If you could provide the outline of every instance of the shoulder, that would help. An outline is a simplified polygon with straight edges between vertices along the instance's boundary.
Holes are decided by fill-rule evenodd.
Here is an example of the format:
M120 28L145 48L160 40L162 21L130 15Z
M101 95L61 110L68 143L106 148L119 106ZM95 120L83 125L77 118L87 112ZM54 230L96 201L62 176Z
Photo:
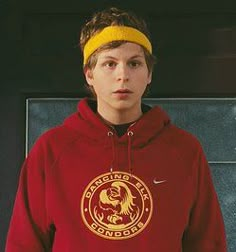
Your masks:
M49 142L56 142L58 143L70 141L70 139L72 139L78 135L78 133L70 128L66 127L63 123L62 125L57 126L50 129L44 132L39 138L39 140Z
M185 141L189 142L193 144L200 144L198 137L193 133L177 126L175 124L171 124L170 127L170 132L169 132L172 137L178 141L185 142Z
M55 127L54 127L46 131L41 135L39 136L33 145L29 153L29 155L38 154L39 152L44 155L48 155L50 152L50 155L55 156L59 155L60 152L68 145L72 142L78 139L79 135L78 132L75 131L69 128L64 125L60 125Z
M168 145L172 146L172 148L177 149L180 151L187 153L195 153L200 151L202 152L203 150L202 145L198 137L194 134L173 124L170 124L168 128L169 129L165 131L164 136L165 140Z

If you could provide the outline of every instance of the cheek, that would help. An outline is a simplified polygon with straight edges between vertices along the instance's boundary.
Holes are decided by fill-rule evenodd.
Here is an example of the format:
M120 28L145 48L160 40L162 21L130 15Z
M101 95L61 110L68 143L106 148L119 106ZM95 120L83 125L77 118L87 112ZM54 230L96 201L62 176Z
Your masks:
M140 86L144 85L145 86L150 83L150 76L147 75L147 73L140 73L142 74L135 75L135 79L137 83L138 82Z
M93 88L95 92L98 96L105 95L107 91L107 85L106 85L103 83L99 82L95 82L93 86Z

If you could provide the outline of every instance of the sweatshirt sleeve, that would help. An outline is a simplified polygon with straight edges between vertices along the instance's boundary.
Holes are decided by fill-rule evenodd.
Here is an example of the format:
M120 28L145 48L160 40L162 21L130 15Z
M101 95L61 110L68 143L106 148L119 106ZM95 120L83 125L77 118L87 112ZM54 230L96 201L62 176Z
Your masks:
M192 209L189 219L189 223L184 234L183 239L183 252L227 252L226 243L226 237L225 232L224 223L218 199L217 194L214 187L209 166L201 147L198 157L198 161L196 163L193 182L195 198Z
M11 219L8 232L6 246L6 252L40 252L51 251L51 227L47 212L47 208L45 192L45 185L46 181L44 167L45 169L45 163L43 149L40 143L36 143L29 155L26 159L22 167L20 175L19 183Z

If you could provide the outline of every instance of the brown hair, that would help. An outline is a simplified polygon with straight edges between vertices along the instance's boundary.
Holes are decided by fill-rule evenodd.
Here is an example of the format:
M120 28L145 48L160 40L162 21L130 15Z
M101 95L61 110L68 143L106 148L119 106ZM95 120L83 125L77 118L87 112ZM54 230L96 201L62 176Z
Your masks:
M150 41L150 35L146 24L144 20L138 17L132 12L124 11L114 7L112 7L96 13L92 16L91 20L86 23L81 29L80 42L80 46L82 53L85 45L90 38L101 31L108 26L128 26L137 29L146 35ZM97 53L103 50L115 48L120 46L122 44L127 42L125 41L113 41L97 49L89 58L87 64L83 67L87 67L91 69L94 68L97 62ZM153 69L155 62L155 56L149 53L146 48L142 47L144 51L145 58L149 73L151 73Z

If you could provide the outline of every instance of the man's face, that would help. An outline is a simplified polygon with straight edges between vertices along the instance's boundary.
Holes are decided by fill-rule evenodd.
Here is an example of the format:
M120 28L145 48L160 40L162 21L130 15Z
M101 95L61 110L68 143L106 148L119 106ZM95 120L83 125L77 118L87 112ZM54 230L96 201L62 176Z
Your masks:
M141 46L134 43L125 43L116 48L102 51L97 55L97 63L93 70L87 69L85 72L87 83L92 86L97 96L98 108L109 113L113 111L122 111L126 110L134 111L141 108L141 98L147 86L151 81L151 74L149 74L145 59L144 52Z

